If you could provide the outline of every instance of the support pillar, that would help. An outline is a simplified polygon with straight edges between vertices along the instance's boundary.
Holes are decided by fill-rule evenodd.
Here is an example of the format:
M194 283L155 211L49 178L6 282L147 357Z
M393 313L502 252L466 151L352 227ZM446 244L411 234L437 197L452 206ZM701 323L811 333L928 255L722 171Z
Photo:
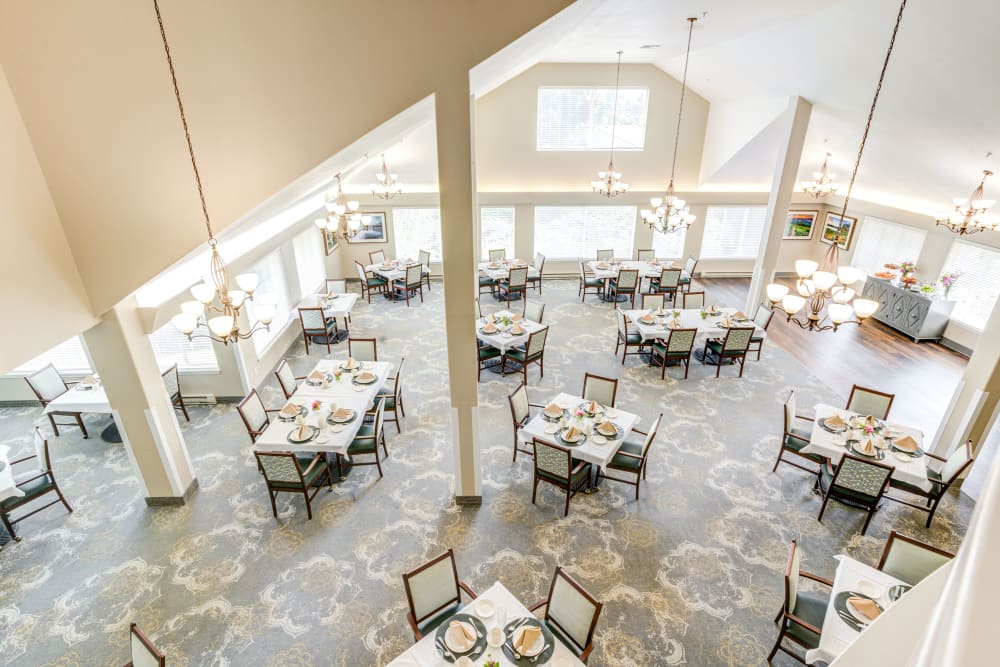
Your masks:
M788 107L780 118L782 143L779 147L778 156L769 197L766 222L752 276L745 310L750 317L764 298L767 284L773 281L785 223L796 183L804 143L812 107L811 103L798 96L792 96L789 101Z
M445 310L451 414L450 423L454 457L456 503L478 505L482 500L482 486L478 420L478 386L475 362L477 347L474 323L476 312L474 302L477 292L475 219L476 221L472 131L473 99L470 93L467 71L451 72L445 83L435 94L436 121L445 302Z
M184 504L197 487L197 481L173 407L164 385L149 339L145 334L135 298L130 297L102 315L101 322L82 334L113 409L116 422L148 505Z

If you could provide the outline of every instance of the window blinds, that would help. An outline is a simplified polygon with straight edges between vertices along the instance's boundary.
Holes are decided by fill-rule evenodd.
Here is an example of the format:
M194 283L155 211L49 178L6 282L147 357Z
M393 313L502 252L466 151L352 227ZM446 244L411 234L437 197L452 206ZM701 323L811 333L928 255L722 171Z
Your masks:
M687 228L666 234L654 231L653 235L653 248L657 258L675 259L682 258L684 251L684 246Z
M567 151L586 150L605 150L611 147L615 94L615 88L574 88L540 87L538 92L536 149L540 151L549 150ZM647 88L624 88L619 89L614 138L616 150L642 150L644 146L648 100L649 92Z
M633 243L637 209L633 206L546 206L535 208L534 235L535 251L554 259L595 258L597 250L613 248L616 257L631 258L633 251Z
M254 301L247 301L247 314L251 322L257 321L254 311L255 304L267 302L275 305L275 316L268 329L261 329L254 333L252 339L259 358L274 339L282 331L290 316L290 308L289 297L280 250L275 250L254 265L251 271L258 274L259 282Z
M442 261L440 214L439 208L393 208L392 213L392 220L396 257L402 259L409 258L417 261L420 249L430 252L432 261L437 262Z
M197 337L189 341L173 324L169 323L150 334L150 340L156 360L161 369L171 366L176 363L179 371L184 372L196 371L209 372L217 372L219 368L214 348L210 340L203 337Z
M957 302L950 318L976 330L982 330L991 314L1000 292L1000 251L973 243L955 240L943 267L943 273L956 273L960 274L950 291L949 298Z
M323 238L321 230L311 227L293 239L293 249L299 281L300 292L303 296L314 292L324 281L326 274L324 264L324 250L322 246Z
M507 257L514 258L514 234L515 210L511 207L482 207L480 221L481 258L488 259L490 249L504 248Z
M753 258L757 256L765 222L766 206L709 206L706 211L701 257L713 259L742 259Z
M92 366L79 336L75 336L52 348L43 354L14 369L11 374L30 374L52 363L60 373L85 375L93 372Z
M870 274L884 270L884 265L890 262L909 261L916 262L923 247L926 237L926 231L869 216L865 218L860 230L854 253L851 260L851 264L866 271Z

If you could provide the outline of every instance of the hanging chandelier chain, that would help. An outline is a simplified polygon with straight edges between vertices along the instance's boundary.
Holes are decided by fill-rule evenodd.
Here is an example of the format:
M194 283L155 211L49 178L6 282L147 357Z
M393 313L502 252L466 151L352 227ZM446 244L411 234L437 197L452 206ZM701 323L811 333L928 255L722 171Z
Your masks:
M671 169L670 183L672 187L674 179L681 127L681 123L686 90L686 82L694 23L698 20L693 17L688 19L689 23L689 31L687 43L685 61L682 78L682 86L678 111L674 145Z
M609 163L613 165L613 159L616 135L617 115L617 106L619 91L621 58L623 51L617 51L618 58L616 72L616 80L613 107L611 145Z
M193 146L177 80L170 50L159 6L158 0L153 0L154 7L169 70L186 140L192 167L194 174L202 210L209 239L209 245L215 247L217 242L214 236L206 203L199 171L194 152Z

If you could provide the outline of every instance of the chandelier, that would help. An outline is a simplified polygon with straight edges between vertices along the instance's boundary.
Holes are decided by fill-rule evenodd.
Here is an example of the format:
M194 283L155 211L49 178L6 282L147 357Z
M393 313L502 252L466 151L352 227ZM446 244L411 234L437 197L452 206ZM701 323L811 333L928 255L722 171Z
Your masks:
M832 153L827 152L822 165L820 171L813 173L813 179L810 181L802 181L800 184L802 191L811 195L816 198L822 198L836 191L836 187L833 181L836 177L836 174L829 173L828 166L828 160Z
M793 322L803 329L814 331L836 330L840 325L849 323L860 325L877 311L879 304L873 300L858 298L851 285L862 282L866 275L862 270L851 266L839 266L839 228L829 249L820 262L809 259L799 259L794 263L797 275L796 288L797 294L790 294L787 286L774 283L767 285L766 292L773 308L782 310L787 316L787 321ZM874 114L907 0L902 0L899 9L850 178L840 215L841 220L845 218L853 187L870 130ZM804 307L806 312L799 316Z
M630 186L626 183L621 182L621 173L615 170L613 161L617 111L617 105L619 90L621 57L623 52L617 51L618 58L611 130L611 143L609 163L606 171L597 171L598 179L591 182L592 190L608 198L625 193Z
M696 216L690 213L690 209L684 200L677 197L674 188L674 180L681 124L686 87L686 81L691 44L691 40L694 23L699 19L693 17L686 19L689 23L689 31L678 114L670 179L664 197L655 197L650 199L651 209L645 209L641 211L641 216L644 222L654 231L665 234L688 228L695 220Z
M343 239L348 239L363 226L367 227L371 221L371 216L362 215L358 212L359 202L355 200L347 200L342 188L340 173L336 174L337 194L333 197L328 196L324 205L327 212L327 217L314 219L314 223L318 228L327 230Z
M403 185L398 180L398 175L389 171L383 154L381 157L381 169L375 174L377 183L370 185L372 194L379 198L388 200L402 192Z
M989 170L984 170L982 179L968 199L957 198L953 201L954 209L945 216L936 219L936 224L945 227L954 233L961 235L969 235L984 231L994 231L1000 224L1000 219L988 215L988 211L996 204L996 200L988 200L983 198L985 180L994 173Z
M254 273L239 274L235 278L238 289L231 289L226 265L218 250L218 243L213 233L191 139L159 6L157 0L153 0L163 45L189 153L208 236L208 244L211 250L210 267L210 279L193 286L190 290L194 300L181 303L181 312L173 316L171 322L189 339L206 337L224 344L234 343L241 339L247 339L260 329L267 329L275 315L275 306L270 303L257 303L255 309L258 320L247 329L241 328L240 319L241 310L248 300L252 301L259 282L259 276ZM194 334L203 325L207 331Z

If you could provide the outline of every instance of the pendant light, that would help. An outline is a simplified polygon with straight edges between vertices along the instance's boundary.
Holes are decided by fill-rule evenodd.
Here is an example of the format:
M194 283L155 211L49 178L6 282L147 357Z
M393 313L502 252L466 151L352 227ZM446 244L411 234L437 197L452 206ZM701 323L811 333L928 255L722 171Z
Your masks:
M621 181L622 174L616 171L614 165L614 151L617 115L617 105L619 93L620 70L622 51L617 51L618 58L611 130L611 143L609 163L606 171L597 171L598 179L590 182L593 191L609 198L628 192L629 185Z
M984 185L987 178L993 175L992 171L984 168L982 178L978 185L967 199L957 198L953 200L953 210L947 214L936 219L936 225L945 227L950 231L959 235L969 235L984 231L994 231L1000 224L1000 219L987 213L996 204L995 200L984 199ZM987 153L985 157L990 158L993 153Z

